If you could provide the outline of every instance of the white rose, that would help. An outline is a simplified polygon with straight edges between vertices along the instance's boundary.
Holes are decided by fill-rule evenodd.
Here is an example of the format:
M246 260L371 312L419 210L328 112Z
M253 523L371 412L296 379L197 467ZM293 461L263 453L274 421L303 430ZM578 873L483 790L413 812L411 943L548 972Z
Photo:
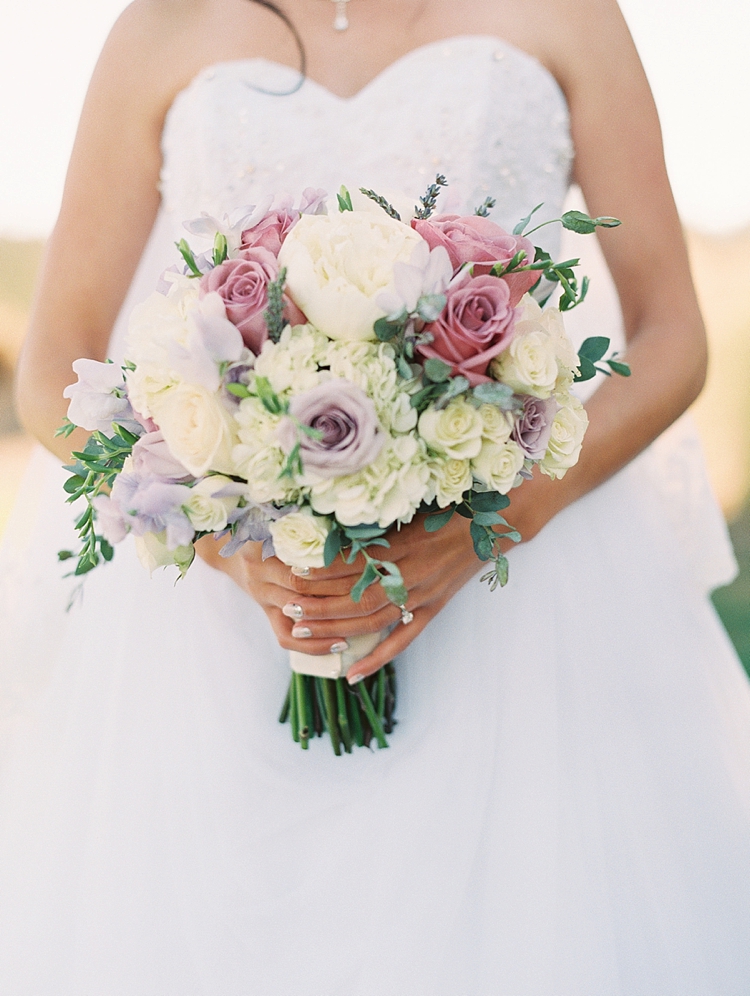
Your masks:
M539 465L542 472L554 479L561 479L568 469L577 463L580 453L582 443L588 424L588 416L580 400L573 395L568 395L561 409L557 412L552 425L552 430L547 450Z
M504 494L511 490L521 469L524 465L524 453L513 440L500 445L490 441L485 441L478 456L471 463L474 477L489 489Z
M448 459L443 461L438 460L430 462L431 479L430 485L439 506L443 509L453 502L458 502L462 496L472 485L472 479L471 464L469 460Z
M418 431L430 448L434 451L455 459L469 459L476 456L480 452L483 430L483 422L478 410L463 399L454 399L442 410L431 408L426 409L419 418Z
M165 532L157 533L146 533L142 536L135 537L135 546L137 555L142 565L152 574L158 567L177 566L183 577L194 558L195 554L194 545L179 546L173 550L168 550Z
M194 529L201 532L216 532L226 528L228 515L238 506L239 496L217 497L217 492L221 491L233 482L223 475L212 475L201 480L192 487L189 499L185 503L183 507Z
M482 432L483 438L498 443L504 443L510 438L513 422L509 414L493 404L482 404L478 409L482 424Z
M409 226L384 215L349 211L331 215L303 215L287 236L279 254L279 265L287 269L286 287L290 296L314 325L333 340L375 340L374 322L385 314L375 301L380 293L393 290L393 264L398 261L408 263L415 245L423 240Z
M325 543L331 528L331 521L327 518L314 515L311 509L305 508L298 511L290 513L269 524L274 546L275 554L281 561L289 566L315 568L324 566L324 553Z
M210 469L232 473L231 451L232 441L230 419L215 395L201 386L182 383L169 388L152 400L153 415L173 456L196 477L203 477Z
M527 394L544 399L549 398L555 389L558 375L558 365L554 342L545 329L538 327L524 334L517 322L515 335L507 349L491 363L490 372L493 378L511 387L516 393Z

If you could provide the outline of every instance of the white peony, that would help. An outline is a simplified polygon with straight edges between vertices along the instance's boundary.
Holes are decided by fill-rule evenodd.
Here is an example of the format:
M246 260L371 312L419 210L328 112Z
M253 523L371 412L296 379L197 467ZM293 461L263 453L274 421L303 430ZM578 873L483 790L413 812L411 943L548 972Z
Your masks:
M331 215L304 215L290 231L279 253L279 265L287 269L286 288L292 299L316 327L334 340L375 340L374 322L386 314L375 301L381 292L393 290L393 267L396 262L409 263L414 247L423 239L407 225L390 218L385 213L347 212Z
M478 456L471 463L474 477L489 490L497 491L501 494L507 494L515 484L518 475L524 464L524 454L518 444L512 441L502 444L498 444L491 441L485 441Z
M558 400L563 402L553 421L551 435L546 452L539 465L542 472L554 479L561 479L569 468L577 464L583 440L588 424L588 416L582 403L574 394Z
M194 529L201 532L216 532L226 528L228 515L238 506L239 496L227 496L221 497L216 494L233 483L230 478L220 475L212 475L196 483L191 489L190 498L184 503L183 507Z
M453 399L442 411L431 407L426 409L419 418L418 431L430 449L454 459L470 459L478 454L481 447L483 431L483 420L477 409L463 399Z
M324 566L324 552L325 544L331 528L331 523L328 518L317 516L308 507L290 513L273 522L269 526L274 545L275 555L285 564L295 567L319 568Z
M446 508L450 503L460 501L464 492L471 488L472 482L471 462L467 460L448 459L448 460L434 460L430 462L431 475L429 501L434 497L441 508Z
M179 383L159 393L151 399L151 411L173 456L196 477L203 477L210 469L232 474L231 449L233 443L230 418L215 395L201 386Z

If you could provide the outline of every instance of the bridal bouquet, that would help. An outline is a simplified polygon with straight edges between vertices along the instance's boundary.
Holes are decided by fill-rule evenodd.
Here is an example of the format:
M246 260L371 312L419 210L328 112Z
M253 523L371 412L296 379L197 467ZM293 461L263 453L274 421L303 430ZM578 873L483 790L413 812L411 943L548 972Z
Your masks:
M610 345L605 338L589 339L577 355L563 328L562 313L584 299L587 285L575 278L576 259L555 263L524 234L534 211L510 235L489 219L490 198L469 217L433 214L443 177L436 178L408 220L374 191L362 190L364 208L356 211L344 187L329 213L324 192L307 189L297 209L286 201L241 210L221 221L204 215L185 227L212 248L198 254L184 239L177 245L183 262L165 273L156 292L132 311L124 365L79 359L73 365L79 379L64 392L70 403L64 434L79 426L92 432L65 485L71 501L86 499L77 526L82 543L75 574L83 574L113 555L113 545L133 533L140 558L149 569L174 564L183 575L195 557L194 541L208 534L227 537L221 553L228 557L250 540L297 571L329 565L338 555L364 566L350 596L357 602L370 584L379 583L408 623L407 592L397 565L387 559L388 532L424 512L424 528L435 532L456 513L469 519L476 555L491 566L483 578L493 587L505 584L509 568L497 541L521 539L500 513L509 505L508 493L538 470L559 479L578 459L588 417L570 387L601 369L628 374L626 366L612 358L597 368ZM353 689L343 680L347 667L372 649L382 634L324 658L292 653L292 678L281 720L290 719L293 737L305 748L311 735L327 731L337 754L375 739L382 748L394 722L395 674L391 664ZM619 223L572 212L557 220L579 232ZM554 288L562 289L557 307L545 306Z

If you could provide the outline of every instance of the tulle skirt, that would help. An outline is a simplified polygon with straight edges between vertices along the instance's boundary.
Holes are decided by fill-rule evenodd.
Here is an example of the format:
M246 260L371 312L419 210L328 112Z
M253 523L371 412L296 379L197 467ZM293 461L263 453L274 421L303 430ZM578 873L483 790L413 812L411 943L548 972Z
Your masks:
M550 523L536 539L512 552L510 585L493 593L477 580L468 584L398 660L398 725L388 748L336 758L322 739L303 753L276 719L288 682L288 665L261 610L225 576L198 562L178 584L168 572L149 578L126 541L111 564L91 574L78 593L52 558L70 530L70 510L57 499L60 467L40 452L2 557L2 761L0 765L0 991L17 996L652 996L745 996L750 990L750 689L700 581L719 561L697 563L665 510L664 491L647 454Z

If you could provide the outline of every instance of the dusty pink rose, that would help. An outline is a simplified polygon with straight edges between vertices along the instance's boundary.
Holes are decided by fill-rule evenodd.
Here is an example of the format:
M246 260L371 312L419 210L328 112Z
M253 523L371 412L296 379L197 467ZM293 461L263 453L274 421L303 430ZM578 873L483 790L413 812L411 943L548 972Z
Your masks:
M257 225L242 232L240 250L244 250L256 247L265 249L277 257L283 243L289 231L300 217L300 213L292 209L282 208L270 211Z
M535 252L533 244L526 238L509 234L489 219L478 216L438 215L427 220L413 219L411 225L428 243L432 250L440 245L446 248L455 272L465 263L474 263L474 276L487 274L494 263L507 263L521 250L526 251L526 262L533 263ZM504 279L510 288L510 303L513 308L538 279L538 272L509 273Z
M452 366L453 375L464 375L472 386L491 380L485 373L491 360L508 346L514 334L516 312L510 301L511 294L507 281L487 275L471 278L448 290L446 306L438 319L424 328L434 337L432 342L417 348L424 357L435 357Z
M225 306L228 319L238 328L246 345L258 356L268 335L264 314L268 299L267 285L278 278L278 264L274 255L266 249L257 246L246 250L237 258L227 260L201 278L201 296L214 292L220 296ZM304 323L305 319L301 311L287 298L285 308L285 318L292 324Z

